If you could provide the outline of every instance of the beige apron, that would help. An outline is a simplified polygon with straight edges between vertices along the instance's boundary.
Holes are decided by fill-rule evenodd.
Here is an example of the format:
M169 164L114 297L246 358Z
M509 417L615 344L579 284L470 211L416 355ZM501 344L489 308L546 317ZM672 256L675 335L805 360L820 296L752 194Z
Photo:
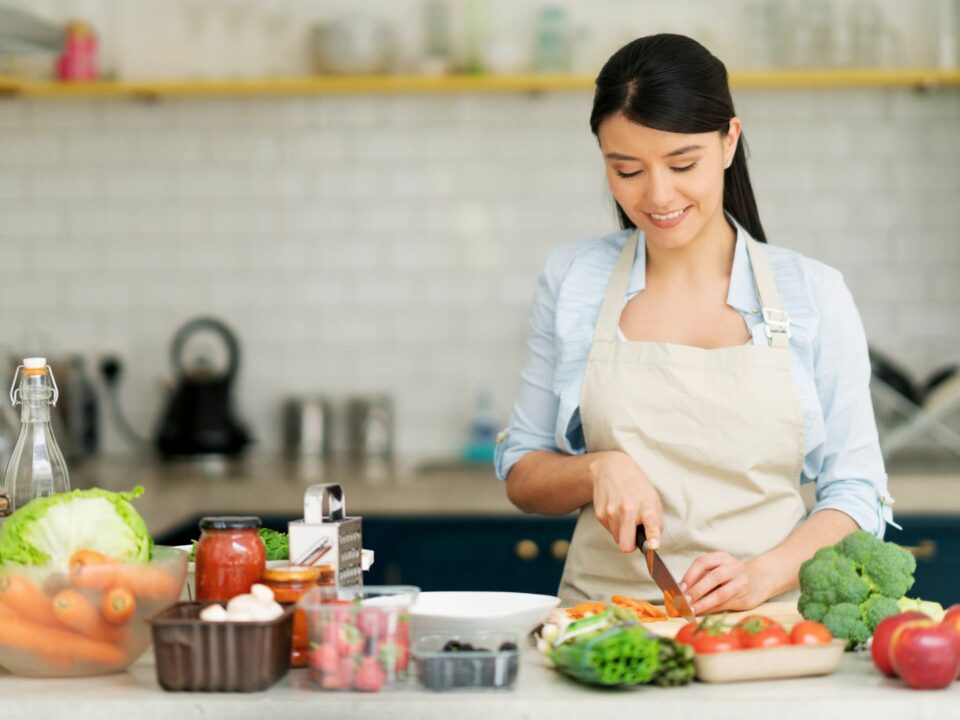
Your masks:
M753 238L745 237L770 343L708 349L668 343L619 341L616 335L639 240L636 233L625 245L606 290L582 384L579 410L588 452L620 450L628 454L648 476L662 500L664 528L659 553L678 582L699 555L721 550L745 560L773 548L793 532L807 514L798 488L803 459L803 415L790 369L789 326L763 249ZM623 553L608 531L598 523L591 503L581 509L558 592L565 603L608 598L615 593L660 602L663 596L651 580L640 552ZM797 596L793 591L777 599Z

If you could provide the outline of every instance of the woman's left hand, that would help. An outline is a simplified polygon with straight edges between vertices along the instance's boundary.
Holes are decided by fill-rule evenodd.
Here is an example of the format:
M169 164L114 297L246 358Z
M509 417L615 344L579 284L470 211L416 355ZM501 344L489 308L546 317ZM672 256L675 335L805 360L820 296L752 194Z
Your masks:
M721 611L735 611L752 609L768 599L765 590L761 585L761 576L752 560L742 561L725 552L715 552L700 556L692 564L680 582L680 586L695 614L700 615Z

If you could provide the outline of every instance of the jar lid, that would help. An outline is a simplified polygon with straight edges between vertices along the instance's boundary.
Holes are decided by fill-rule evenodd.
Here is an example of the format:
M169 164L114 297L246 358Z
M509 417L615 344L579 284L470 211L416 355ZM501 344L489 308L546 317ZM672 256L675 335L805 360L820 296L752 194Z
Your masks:
M265 582L314 582L318 580L320 576L320 568L308 566L288 566L269 567L264 570L261 577Z
M200 519L199 526L201 530L210 529L218 530L235 529L253 529L261 527L261 521L259 517L253 516L207 516Z

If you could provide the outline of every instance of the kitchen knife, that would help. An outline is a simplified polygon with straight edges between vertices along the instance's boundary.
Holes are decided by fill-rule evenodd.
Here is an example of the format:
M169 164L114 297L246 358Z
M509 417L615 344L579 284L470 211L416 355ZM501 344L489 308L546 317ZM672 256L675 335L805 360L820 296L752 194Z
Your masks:
M644 553L649 573L654 581L665 596L665 604L671 603L681 616L692 621L696 618L678 584L661 559L656 551L649 549L643 550L646 540L645 532L642 525L638 525L636 541L638 550Z

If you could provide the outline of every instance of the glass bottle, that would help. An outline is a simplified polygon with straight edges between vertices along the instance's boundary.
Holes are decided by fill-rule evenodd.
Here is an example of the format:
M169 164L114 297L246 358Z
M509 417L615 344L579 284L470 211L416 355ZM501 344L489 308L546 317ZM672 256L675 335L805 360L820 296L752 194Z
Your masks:
M10 393L11 403L21 405L21 426L20 433L6 469L4 487L11 511L15 511L34 498L70 491L68 468L52 429L50 408L56 405L59 394L52 371L45 358L27 358L16 370Z

